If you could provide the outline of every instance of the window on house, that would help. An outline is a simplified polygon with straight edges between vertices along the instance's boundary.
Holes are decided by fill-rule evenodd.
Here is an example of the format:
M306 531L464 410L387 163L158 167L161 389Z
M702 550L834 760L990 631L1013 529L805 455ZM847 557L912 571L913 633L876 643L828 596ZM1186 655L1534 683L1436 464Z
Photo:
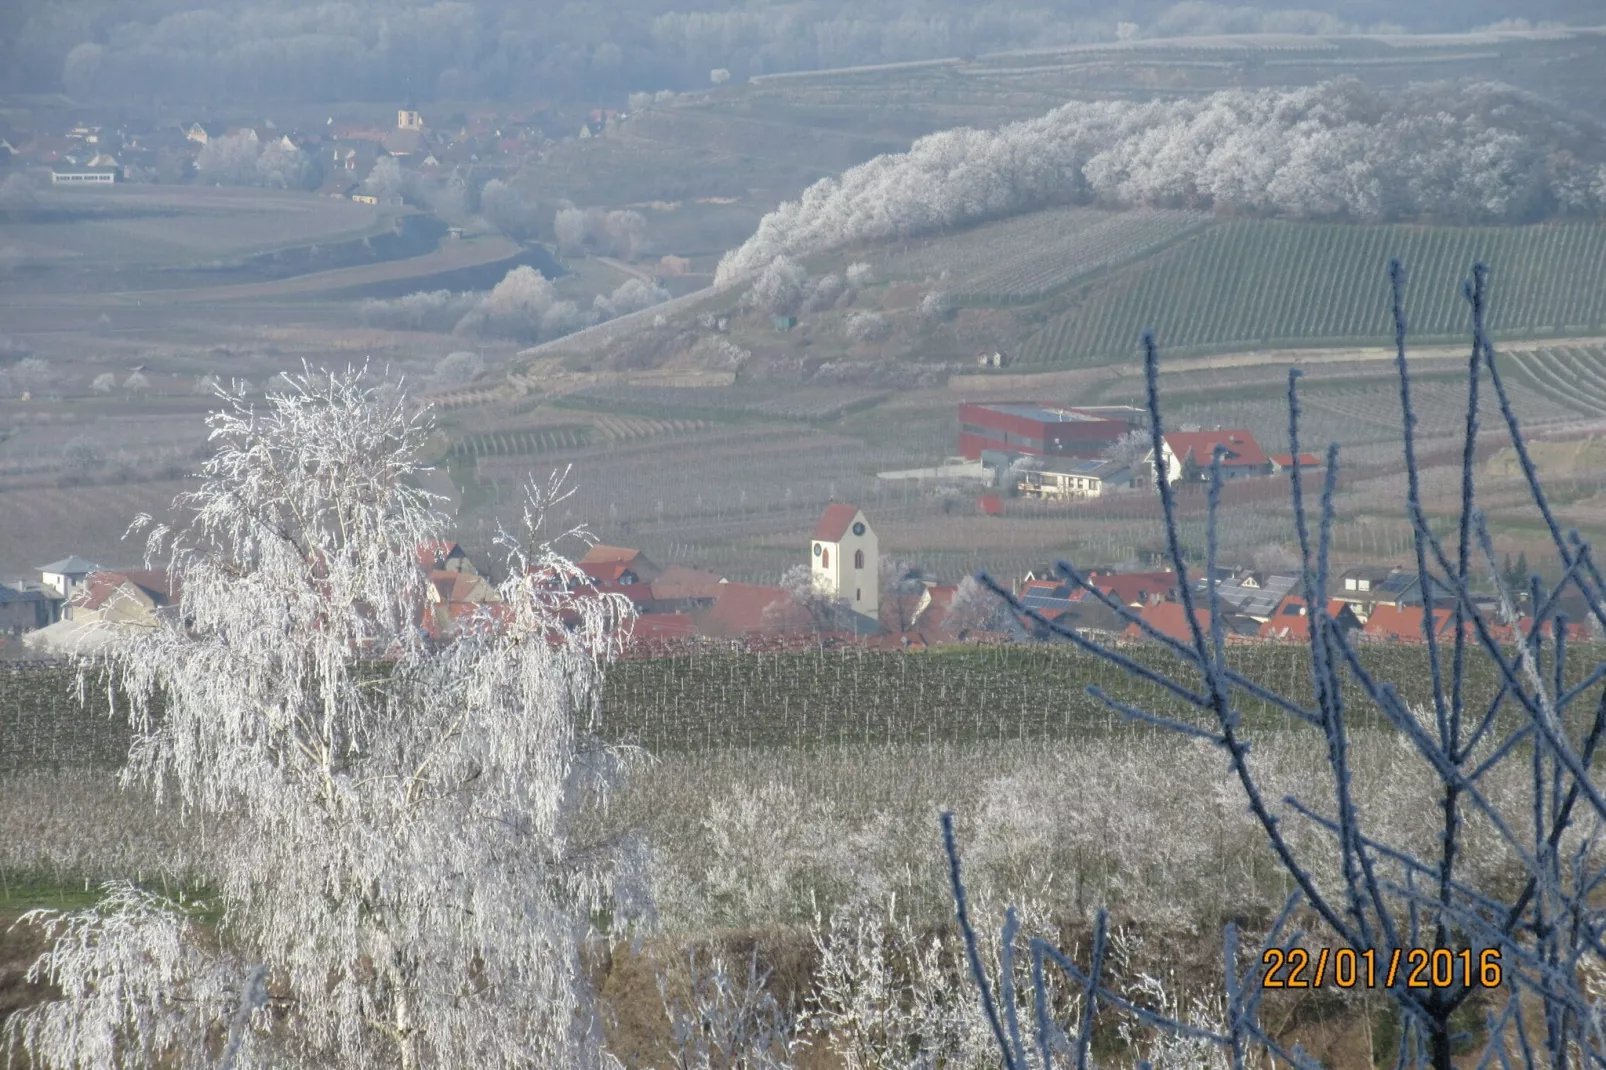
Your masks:
M821 558L821 563L822 567L829 567L829 561L830 557L828 548L822 549Z
M1370 579L1360 579L1358 582L1358 589L1362 591L1369 591L1371 587Z
M855 601L862 601L862 589L856 589L855 594Z
M865 555L863 549L855 551L854 567L857 569L863 569L865 566Z
M1348 590L1357 590L1357 580L1353 577L1349 577L1345 579L1345 588Z

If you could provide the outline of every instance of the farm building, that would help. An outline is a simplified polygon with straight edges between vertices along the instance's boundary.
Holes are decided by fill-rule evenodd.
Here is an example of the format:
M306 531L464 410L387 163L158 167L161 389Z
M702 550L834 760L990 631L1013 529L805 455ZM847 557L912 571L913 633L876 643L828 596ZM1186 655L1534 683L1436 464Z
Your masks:
M960 451L968 460L979 460L984 450L1047 457L1095 457L1141 422L1141 411L1125 407L1071 408L1031 402L996 402L992 403L962 403L959 407Z
M1107 488L1128 487L1133 483L1131 466L1122 462L1097 458L1066 463L1056 463L1053 469L1026 470L1020 473L1016 488L1023 496L1049 501L1067 501L1099 497Z

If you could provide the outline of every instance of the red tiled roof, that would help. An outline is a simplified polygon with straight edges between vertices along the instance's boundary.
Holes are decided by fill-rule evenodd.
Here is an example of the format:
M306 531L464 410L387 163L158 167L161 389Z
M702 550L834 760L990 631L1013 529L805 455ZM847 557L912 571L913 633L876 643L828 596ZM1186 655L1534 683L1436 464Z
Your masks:
M1178 641L1192 644L1193 638L1182 603L1176 602L1162 602L1142 608L1138 614L1144 621L1161 634ZM1196 608L1194 613L1201 629L1207 636L1211 618L1207 610ZM1128 639L1144 639L1149 637L1137 624L1129 624L1123 634Z
M994 516L1004 515L1004 506L1000 496L990 495L981 497L978 501L979 510L983 515Z
M812 536L814 540L829 542L839 542L846 533L859 511L857 507L849 504L832 504L826 508L820 519Z
M1420 606L1399 606L1389 603L1381 603L1372 610L1362 631L1363 635L1368 637L1423 642L1424 609ZM1433 612L1435 636L1447 635L1451 628L1453 611L1449 608L1436 608Z
M1186 460L1191 454L1196 465L1206 468L1211 462L1214 449L1218 444L1226 450L1221 460L1223 467L1240 466L1261 466L1269 461L1250 432L1242 429L1203 432L1182 432L1165 434L1164 441L1180 460Z
M98 609L110 601L125 584L139 588L157 606L166 605L177 597L179 585L167 572L156 570L128 570L119 572L103 571L90 575L73 597L72 604L87 609Z
M628 564L635 561L641 553L638 549L597 544L590 547L587 552L580 560L580 565L591 564L616 563Z
M653 598L660 600L717 598L726 581L716 574L680 565L670 565L651 582Z
M603 561L599 562L581 561L578 566L583 573L600 584L618 584L625 573L631 571L628 562L620 561Z
M1176 577L1174 571L1159 571L1123 573L1094 573L1088 577L1093 587L1102 593L1128 606L1139 606L1174 599L1176 590Z
M649 641L663 641L689 638L695 634L695 626L691 617L683 613L649 613L637 615L628 625L627 642L633 645Z
M1309 619L1304 598L1296 595L1287 595L1268 619L1261 624L1258 634L1261 639L1308 640L1310 636ZM1348 603L1336 598L1327 600L1326 609L1328 616L1335 618L1348 610Z
M699 635L720 637L732 637L756 632L805 631L813 624L807 612L795 605L785 591L778 587L733 582L725 584L714 605L691 613Z

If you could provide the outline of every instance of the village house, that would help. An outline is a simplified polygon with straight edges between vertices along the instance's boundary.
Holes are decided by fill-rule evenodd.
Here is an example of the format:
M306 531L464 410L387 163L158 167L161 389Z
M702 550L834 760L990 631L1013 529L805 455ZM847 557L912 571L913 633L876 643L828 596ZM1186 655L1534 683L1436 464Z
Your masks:
M1174 432L1163 435L1161 467L1168 483L1208 481L1214 456L1219 449L1222 482L1248 477L1270 474L1272 465L1251 433L1241 429L1202 432ZM1144 459L1144 463L1155 466L1154 450L1150 450Z
M89 576L100 571L103 567L78 555L74 554L38 568L42 584L53 591L63 600L71 599Z
M0 634L8 633L15 634L43 628L58 620L63 599L54 591L36 583L22 583L13 585L0 584Z
M1097 498L1109 488L1131 487L1133 481L1131 467L1121 461L1101 459L1055 461L1051 468L1027 470L1020 473L1015 489L1023 496L1045 501L1065 502Z

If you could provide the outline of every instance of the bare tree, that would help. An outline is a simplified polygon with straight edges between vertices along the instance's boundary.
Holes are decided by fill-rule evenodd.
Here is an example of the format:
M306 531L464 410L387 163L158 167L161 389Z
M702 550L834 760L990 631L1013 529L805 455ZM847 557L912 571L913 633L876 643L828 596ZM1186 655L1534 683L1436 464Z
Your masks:
M129 784L168 786L182 810L223 831L204 860L208 899L199 904L119 884L98 908L67 916L35 912L58 936L30 975L62 995L10 1018L5 1036L38 1066L110 1068L168 1061L212 1066L225 1043L242 1064L425 1068L461 1065L466 1052L484 1067L597 1066L600 1059L576 949L609 885L603 852L570 853L571 814L617 770L619 754L587 744L601 676L629 607L615 598L572 595L583 576L553 545L577 533L548 528L549 513L564 498L559 481L530 487L522 530L500 536L509 559L496 616L466 623L453 643L432 643L418 627L427 587L415 548L446 533L447 520L415 482L417 452L428 430L400 397L349 371L298 375L295 388L252 405L236 393L208 421L217 451L203 466L201 487L174 502L187 521L176 532L136 521L181 587L177 611L136 635L118 637L86 671L104 670L119 684L136 737L124 775ZM197 906L221 916L221 941L198 932Z
M1597 978L1606 974L1597 891L1606 873L1600 836L1606 805L1592 769L1606 730L1606 664L1570 664L1563 595L1606 624L1606 581L1578 533L1563 533L1534 466L1486 327L1486 270L1479 264L1463 290L1471 307L1472 334L1458 511L1448 529L1430 524L1423 506L1413 387L1407 359L1403 268L1390 264L1407 495L1418 572L1439 581L1424 585L1422 636L1428 666L1425 703L1411 705L1325 609L1340 449L1329 447L1316 517L1309 516L1301 480L1298 368L1289 372L1290 493L1303 596L1309 609L1309 692L1279 693L1247 677L1228 660L1216 593L1194 594L1171 486L1155 479L1188 633L1181 640L1160 634L1067 561L1057 566L1063 578L1116 613L1177 660L1168 673L1020 603L1005 586L982 578L1017 614L1163 690L1174 701L1164 709L1141 709L1089 689L1125 716L1219 749L1293 890L1259 953L1240 958L1236 926L1224 933L1225 1002L1218 1022L1181 1022L1137 1005L1105 985L1106 918L1098 915L1089 967L1080 967L1041 937L1028 941L1035 989L1054 971L1082 989L1082 1014L1069 1029L1051 1021L1038 997L1030 1057L1015 1013L1007 966L998 992L1008 1014L1002 1016L981 963L961 874L951 812L942 815L953 893L973 975L1004 1066L1019 1070L1064 1051L1065 1062L1087 1067L1094 1012L1105 1008L1176 1036L1189 1036L1237 1067L1258 1051L1299 1068L1309 1061L1270 1038L1257 1016L1266 986L1310 984L1315 968L1291 950L1306 923L1334 950L1329 965L1354 982L1369 961L1380 971L1365 984L1382 990L1401 1013L1396 1065L1453 1070L1461 1037L1483 1047L1462 1057L1483 1066L1568 1067L1606 1063ZM1531 617L1519 620L1475 496L1481 401L1490 387L1534 506L1553 543L1561 578L1553 585L1533 580ZM1425 849L1359 806L1351 775L1352 725L1373 716L1398 735L1401 777L1423 777L1438 794L1436 843ZM1291 721L1282 731L1311 732L1327 759L1327 773L1299 796L1271 799L1249 753L1260 728L1240 716L1250 704ZM1151 334L1144 337L1151 448L1158 450L1162 434L1157 351ZM1222 479L1219 456L1210 467L1205 570L1214 569ZM1456 1015L1477 1005L1482 1036L1457 1036ZM1471 685L1482 670L1499 684L1492 701L1474 700ZM1472 591L1479 572L1496 591L1498 608L1490 613ZM1001 943L1012 946L1020 924L1011 909ZM1468 848L1475 834L1487 846L1474 858ZM1498 789L1502 779L1523 785L1517 792Z

